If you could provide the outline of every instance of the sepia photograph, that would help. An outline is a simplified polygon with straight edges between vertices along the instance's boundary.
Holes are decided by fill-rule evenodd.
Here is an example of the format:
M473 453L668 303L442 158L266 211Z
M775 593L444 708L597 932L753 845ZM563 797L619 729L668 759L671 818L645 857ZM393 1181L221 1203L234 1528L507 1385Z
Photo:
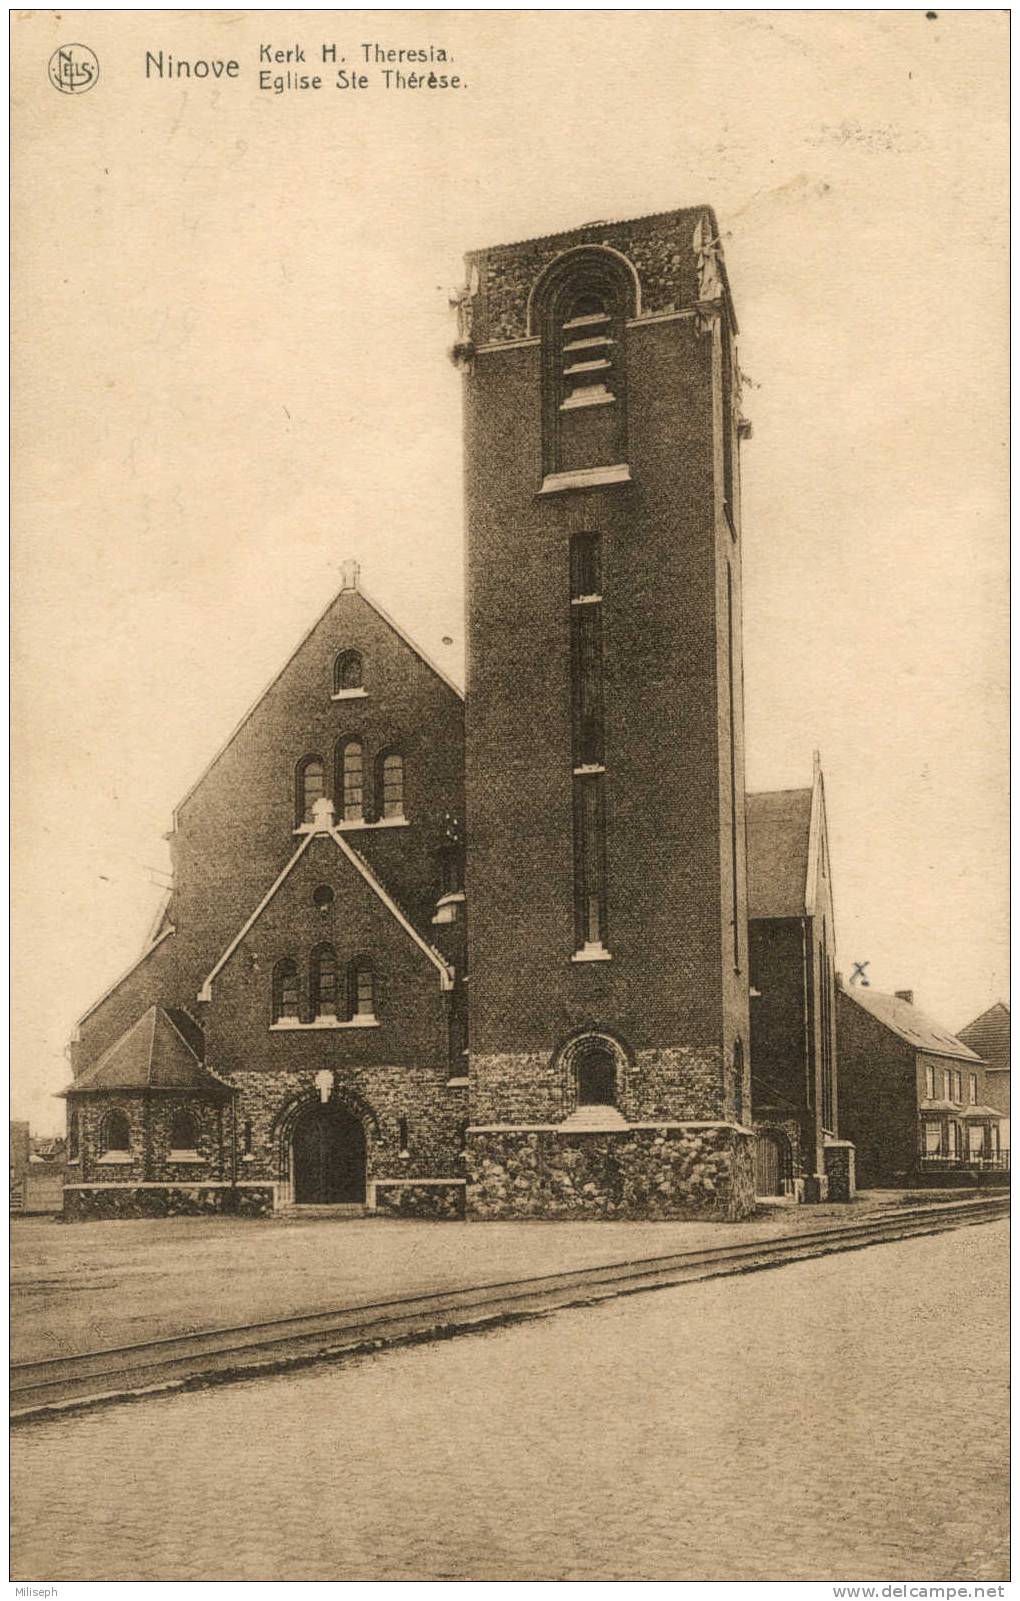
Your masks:
M805 1583L819 1596L1006 1595L1009 1572L1009 12L987 10L20 10L11 13L12 879L10 1205L11 1580L17 1596L59 1597L65 1584L661 1582L688 1587Z

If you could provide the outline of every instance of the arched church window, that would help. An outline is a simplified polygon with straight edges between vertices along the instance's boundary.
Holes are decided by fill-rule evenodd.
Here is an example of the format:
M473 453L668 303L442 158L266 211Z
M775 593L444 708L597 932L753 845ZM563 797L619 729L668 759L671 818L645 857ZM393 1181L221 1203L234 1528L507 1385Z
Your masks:
M358 1019L365 1020L375 1017L375 980L372 962L367 956L357 956L348 964L348 1015L351 1020Z
M340 747L340 784L342 799L342 816L344 821L355 822L364 820L364 754L362 744L356 740L349 740Z
M192 1114L185 1109L180 1109L174 1114L171 1125L170 1140L171 1151L191 1151L196 1148L197 1138L196 1122Z
M313 1017L337 1017L337 966L335 954L331 946L323 943L312 951L310 965L310 987Z
M316 755L309 755L298 765L296 792L296 819L298 825L313 822L314 806L325 794L325 765L322 758Z
M130 1127L126 1114L115 1110L108 1113L103 1123L101 1131L101 1145L103 1153L120 1152L128 1152L130 1148Z
M334 692L339 694L362 689L364 684L363 659L359 652L350 650L339 653L334 666Z
M404 765L403 758L398 752L388 751L381 756L378 763L377 796L381 796L381 817L386 818L404 817Z
M299 984L297 963L291 959L286 959L276 964L273 976L273 996L272 1017L274 1023L286 1019L299 1019Z

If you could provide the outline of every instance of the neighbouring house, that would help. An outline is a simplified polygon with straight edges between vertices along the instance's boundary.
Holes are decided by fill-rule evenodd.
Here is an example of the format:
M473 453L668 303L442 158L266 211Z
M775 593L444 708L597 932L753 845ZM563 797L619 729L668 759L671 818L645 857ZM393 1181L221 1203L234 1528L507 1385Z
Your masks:
M1000 1113L1000 1138L1003 1151L1008 1152L1010 1145L1010 1009L1004 1002L997 1002L957 1032L961 1041L984 1059L986 1066L986 1091L988 1103Z
M1006 1165L1000 1144L1000 1112L989 1103L985 1062L970 1048L914 1005L912 991L883 994L866 987L839 988L837 992L837 1032L840 1069L840 1120L843 1133L855 1143L860 1187L896 1187L926 1180L995 1171Z
M752 1104L756 1143L756 1188L759 1195L795 1194L804 1199L851 1199L854 1188L854 1156L849 1142L840 1139L837 1076L835 942L831 867L821 766L816 753L812 786L746 796L750 970Z
M65 1152L64 1137L32 1137L28 1122L11 1122L10 1210L14 1213L58 1213L62 1210Z

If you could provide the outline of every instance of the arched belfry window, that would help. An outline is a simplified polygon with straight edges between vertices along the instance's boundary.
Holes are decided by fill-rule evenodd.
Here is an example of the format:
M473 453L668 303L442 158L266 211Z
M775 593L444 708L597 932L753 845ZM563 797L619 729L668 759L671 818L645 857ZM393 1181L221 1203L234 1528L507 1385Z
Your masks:
M543 471L545 478L626 465L626 322L639 310L639 291L636 270L618 251L592 245L565 252L548 267L533 289L529 312L532 330L540 334L543 352Z
M610 402L613 398L612 380L615 341L612 337L612 318L605 296L583 292L565 307L566 314L559 328L561 409L567 410Z

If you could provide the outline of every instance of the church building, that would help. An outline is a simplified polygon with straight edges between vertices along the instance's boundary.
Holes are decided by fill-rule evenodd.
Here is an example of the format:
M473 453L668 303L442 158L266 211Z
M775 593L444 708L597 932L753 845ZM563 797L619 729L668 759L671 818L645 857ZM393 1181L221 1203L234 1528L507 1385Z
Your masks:
M742 652L737 326L713 213L700 206L470 253L454 356L464 373L468 664L465 697L371 598L348 562L340 591L175 811L171 836L173 888L138 961L81 1019L72 1048L65 1216L76 1218L232 1210L256 1215L297 1203L439 1218L741 1218L754 1209Z

